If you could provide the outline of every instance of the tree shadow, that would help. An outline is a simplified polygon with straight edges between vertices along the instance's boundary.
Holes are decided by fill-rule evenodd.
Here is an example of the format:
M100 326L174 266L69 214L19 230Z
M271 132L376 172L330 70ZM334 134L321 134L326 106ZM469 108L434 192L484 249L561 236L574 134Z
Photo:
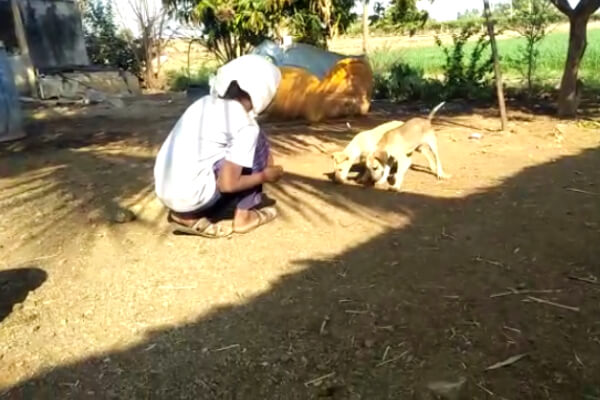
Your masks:
M3 270L0 271L0 322L10 315L15 305L21 303L26 299L29 292L34 291L46 281L47 275L45 271L41 269L33 267Z
M495 187L459 198L441 198L412 193L398 194L335 184L299 175L288 175L285 185L295 185L296 190L305 190L336 207L363 207L405 215L405 221L333 257L295 260L301 271L282 276L269 290L241 304L217 308L192 323L149 331L145 340L134 347L96 355L46 371L9 389L3 398L78 398L303 399L320 397L342 399L429 398L424 387L430 381L465 377L464 398L481 399L497 396L523 399L599 397L600 358L597 351L600 341L597 311L600 291L597 285L567 278L600 275L597 245L600 241L600 163L600 149L592 149L570 157L526 169ZM486 372L485 368L519 353L529 355L508 367ZM579 307L579 312L539 303L527 296Z

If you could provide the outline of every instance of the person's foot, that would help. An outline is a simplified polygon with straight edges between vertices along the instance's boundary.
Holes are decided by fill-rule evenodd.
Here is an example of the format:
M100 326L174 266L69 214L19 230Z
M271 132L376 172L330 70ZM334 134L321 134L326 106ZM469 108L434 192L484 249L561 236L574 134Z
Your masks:
M236 210L233 223L233 228L234 232L243 234L251 231L274 220L277 217L278 213L275 207L269 206L258 209L243 210L239 209Z
M192 235L196 235L211 238L221 238L230 236L233 232L233 225L231 221L222 221L215 223L203 217L199 218L195 217L183 216L177 213L171 212L168 217L168 220L173 227L173 231L176 232Z

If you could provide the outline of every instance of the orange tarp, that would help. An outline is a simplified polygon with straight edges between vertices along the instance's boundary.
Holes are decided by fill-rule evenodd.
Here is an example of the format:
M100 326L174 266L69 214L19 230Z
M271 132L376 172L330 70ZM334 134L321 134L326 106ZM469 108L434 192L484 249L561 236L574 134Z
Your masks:
M328 118L368 114L373 87L373 73L367 61L359 58L344 58L337 62L329 71L322 80L305 69L299 67L281 66L282 79L275 98L268 110L268 115L287 119L304 118L312 122L316 122Z

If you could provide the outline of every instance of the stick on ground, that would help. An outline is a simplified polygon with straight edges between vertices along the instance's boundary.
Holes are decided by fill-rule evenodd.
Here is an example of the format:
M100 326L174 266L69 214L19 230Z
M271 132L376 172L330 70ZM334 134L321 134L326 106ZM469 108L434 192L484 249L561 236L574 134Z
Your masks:
M231 345L215 349L214 352L218 352L227 350L239 347L241 346L238 344L233 344Z
M308 387L309 386L319 384L324 380L328 378L333 377L335 374L335 372L332 372L327 374L308 381L303 384Z
M384 365L388 364L401 359L410 351L407 350L398 356L381 362L376 365L376 367L380 367Z
M562 291L559 289L555 289L533 290L517 290L512 288L508 288L509 290L505 292L496 293L491 295L490 294L490 298L502 297L504 296L524 294L540 294L557 293Z
M487 371L493 370L505 367L513 364L520 360L528 355L527 353L522 353L524 354L521 354L510 357L503 361L494 364L490 366L485 369Z
M527 299L538 303L545 304L564 309L576 312L580 312L580 308L571 306L565 305L547 300L531 296L527 296Z
M586 194L594 196L600 196L600 193L597 193L583 190L574 188L566 188L567 191L569 191L577 193Z
M600 282L597 277L589 275L591 276L587 277L579 277L571 275L570 276L569 274L568 279L573 280L584 282L591 284L600 284Z

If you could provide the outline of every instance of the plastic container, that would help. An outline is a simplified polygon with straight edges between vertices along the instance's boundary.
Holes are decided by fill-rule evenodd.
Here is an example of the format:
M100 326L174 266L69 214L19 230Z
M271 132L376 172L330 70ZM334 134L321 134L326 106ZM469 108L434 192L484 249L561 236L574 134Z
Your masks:
M0 42L0 142L4 142L23 138L25 134L22 128L22 114L19 101L18 93L15 84L12 69L9 63L6 51L2 42Z

